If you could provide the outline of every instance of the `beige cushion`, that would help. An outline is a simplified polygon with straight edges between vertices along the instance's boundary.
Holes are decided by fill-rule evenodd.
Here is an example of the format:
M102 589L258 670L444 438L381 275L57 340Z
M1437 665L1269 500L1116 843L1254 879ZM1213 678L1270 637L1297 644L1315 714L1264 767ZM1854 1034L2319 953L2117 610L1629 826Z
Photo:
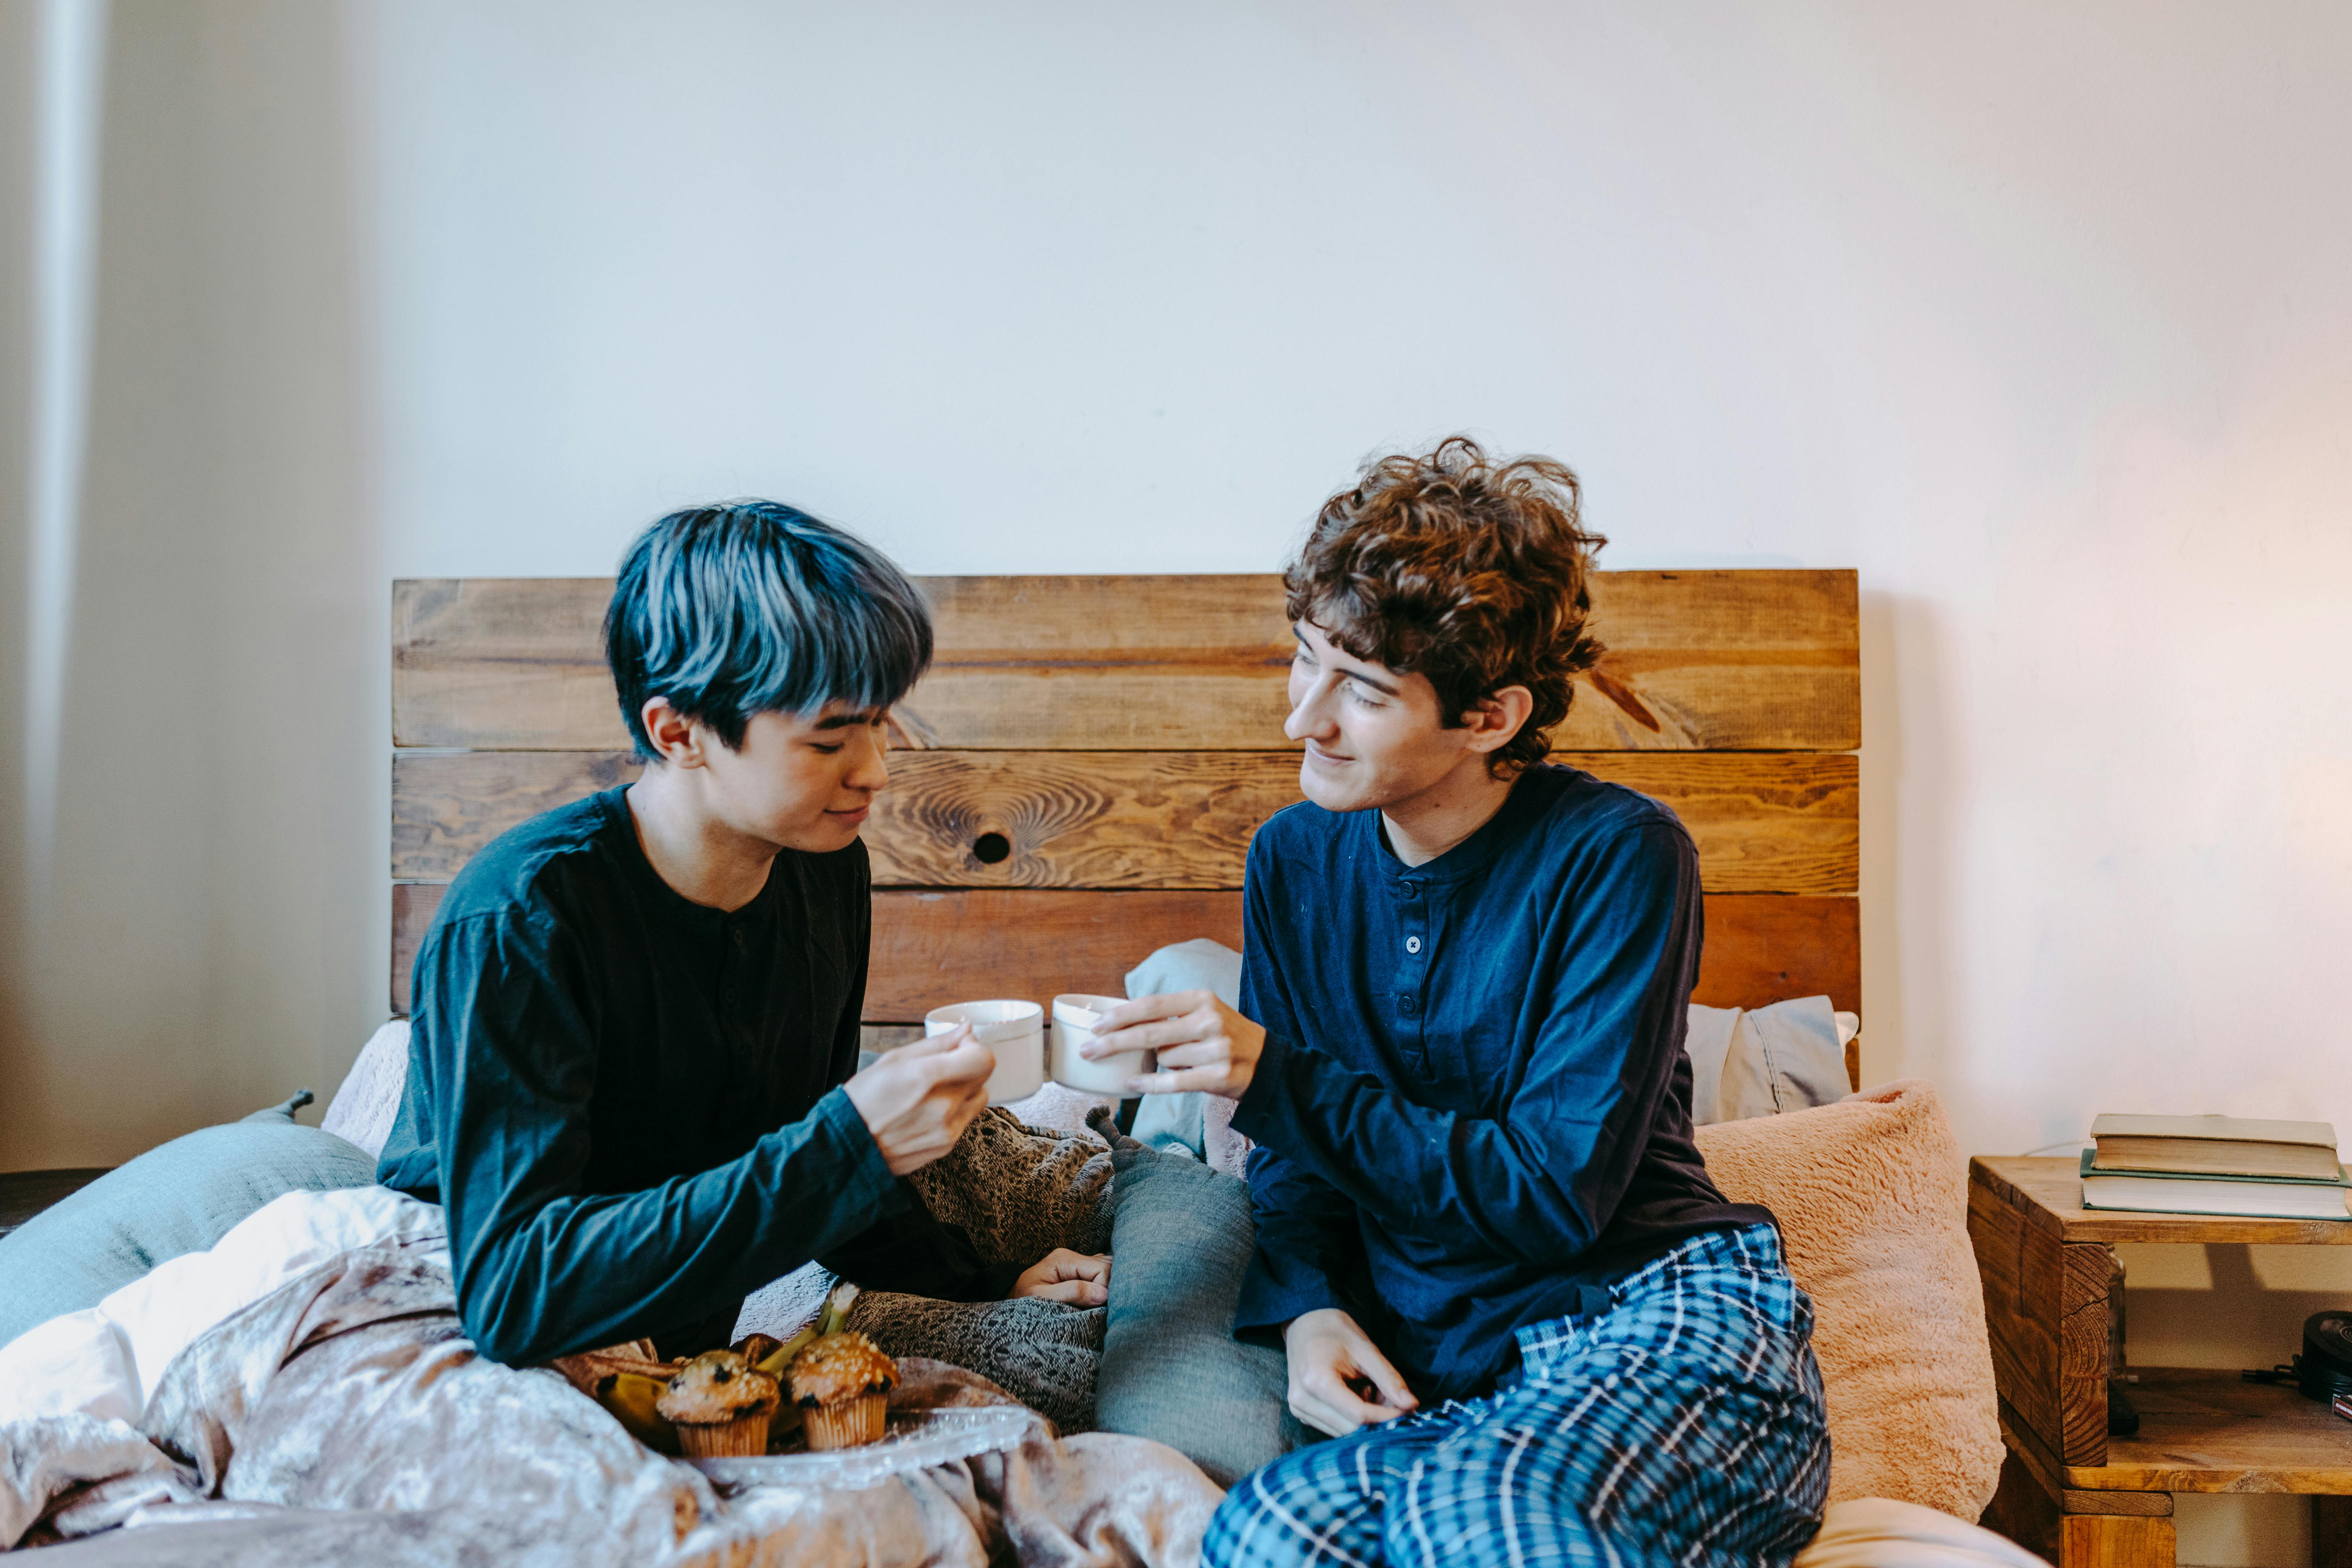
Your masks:
M1927 1508L1885 1499L1874 1498L1832 1503L1818 1535L1795 1559L1793 1568L2048 1568L2043 1560L1992 1532Z
M1993 1495L2003 1455L1979 1281L1967 1230L1965 1163L1930 1085L1905 1079L1809 1110L1700 1127L1696 1134L1712 1175L1731 1199L1765 1205L1779 1220L1792 1274L1816 1306L1815 1348L1824 1379L1832 1447L1830 1500L1881 1498L1917 1503L1973 1521Z

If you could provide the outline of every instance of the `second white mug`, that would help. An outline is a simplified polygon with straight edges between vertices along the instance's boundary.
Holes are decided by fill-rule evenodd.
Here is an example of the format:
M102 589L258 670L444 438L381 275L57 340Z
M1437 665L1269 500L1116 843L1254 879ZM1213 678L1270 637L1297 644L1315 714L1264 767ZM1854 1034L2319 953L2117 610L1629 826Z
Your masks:
M1094 1038L1093 1028L1101 1014L1122 1004L1122 998L1081 994L1064 994L1054 998L1050 1061L1051 1077L1058 1083L1082 1092L1131 1098L1130 1079L1154 1070L1155 1053L1149 1050L1129 1051L1091 1061L1080 1055L1080 1048Z
M996 1061L987 1083L990 1104L1001 1104L1027 1098L1043 1088L1045 1080L1043 1009L1034 1002L998 999L950 1005L931 1010L925 1017L926 1037L943 1035L961 1024L971 1024L975 1038L992 1052Z

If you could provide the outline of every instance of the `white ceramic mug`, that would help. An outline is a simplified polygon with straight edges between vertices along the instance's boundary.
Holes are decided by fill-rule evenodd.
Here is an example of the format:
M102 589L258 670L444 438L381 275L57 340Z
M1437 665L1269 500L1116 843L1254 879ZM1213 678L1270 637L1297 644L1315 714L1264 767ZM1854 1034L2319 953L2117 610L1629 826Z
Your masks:
M974 1037L992 1053L996 1061L987 1083L990 1104L1001 1104L1027 1098L1041 1089L1045 1082L1043 1008L1034 1002L1013 1000L987 1000L945 1005L925 1015L926 1037L940 1036L965 1023L971 1025Z
M1083 1092L1127 1098L1134 1095L1128 1084L1132 1078L1153 1071L1156 1053L1148 1049L1130 1051L1090 1061L1080 1054L1081 1047L1094 1038L1093 1029L1102 1014L1122 1004L1122 998L1080 994L1064 994L1054 998L1050 1063L1051 1077L1058 1083Z

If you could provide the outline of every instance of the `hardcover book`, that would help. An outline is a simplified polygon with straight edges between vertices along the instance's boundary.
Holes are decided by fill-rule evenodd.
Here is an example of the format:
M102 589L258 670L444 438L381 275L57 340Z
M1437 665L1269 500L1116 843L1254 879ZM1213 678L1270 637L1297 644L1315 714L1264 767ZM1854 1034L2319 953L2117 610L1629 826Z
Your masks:
M2094 1168L2094 1152L2085 1150L2081 1158L2084 1208L2352 1222L2352 1180L2339 1165L2331 1179L2285 1179L2156 1172L2105 1173Z
M2095 1167L2102 1172L2158 1173L2266 1178L2333 1180L2339 1169L2335 1131L2329 1123L2240 1119L2217 1116L2174 1117L2105 1114L2096 1118L2090 1131L2096 1147Z

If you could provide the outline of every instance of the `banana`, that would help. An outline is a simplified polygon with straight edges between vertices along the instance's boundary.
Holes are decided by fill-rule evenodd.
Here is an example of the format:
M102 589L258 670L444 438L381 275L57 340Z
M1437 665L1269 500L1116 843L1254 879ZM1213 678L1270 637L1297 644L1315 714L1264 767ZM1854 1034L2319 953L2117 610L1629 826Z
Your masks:
M625 1373L610 1375L597 1384L597 1402L639 1441L656 1451L675 1456L680 1452L676 1428L670 1422L659 1415L655 1405L667 1385L663 1382L643 1375Z
M838 1285L829 1293L824 1313L820 1321L819 1335L828 1335L841 1331L845 1325L846 1318L860 1292L859 1286L845 1282Z

